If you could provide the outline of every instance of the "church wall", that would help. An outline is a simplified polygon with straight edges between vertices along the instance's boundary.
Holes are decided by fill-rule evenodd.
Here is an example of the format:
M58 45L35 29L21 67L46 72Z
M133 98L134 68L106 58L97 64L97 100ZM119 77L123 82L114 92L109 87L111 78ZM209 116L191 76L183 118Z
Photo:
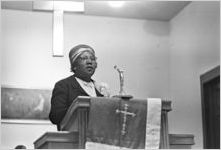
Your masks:
M17 123L20 121L16 121L18 122L16 123L5 122L1 123L1 148L4 149L13 149L18 145L24 145L29 149L34 149L34 147L33 142L46 132L53 132L57 130L55 126L51 125L50 124L50 123L45 121L34 123L28 122L30 123Z
M71 46L81 43L87 43L96 49L96 54L98 58L98 67L94 77L98 82L106 82L110 85L112 95L118 94L119 90L119 73L114 69L114 65L116 65L124 71L125 79L125 91L137 98L156 97L168 97L168 60L169 22L163 22L139 20L125 19L102 17L90 17L90 16L83 18L80 16L65 15L64 22L70 22L64 24L65 41L66 45L65 49L67 54Z
M219 9L220 5L219 2L201 2L197 1L191 3L186 7L175 17L170 22L171 26L170 51L170 71L169 75L170 79L170 95L172 100L173 108L172 112L169 115L169 128L171 133L187 133L194 134L195 138L195 144L192 148L203 148L202 117L201 105L200 84L200 75L213 68L220 64L220 44L219 46L220 38L220 22Z
M71 48L77 44L82 43L89 44L95 49L98 60L98 66L97 71L94 76L94 79L99 82L105 82L109 84L112 95L119 93L119 79L118 74L112 66L117 65L125 71L125 91L136 98L157 97L168 98L169 94L169 58L169 22L150 21L127 19L76 15L72 14L65 14L64 19L64 57L52 57L52 14L48 12L31 12L8 10L2 10L2 70L1 74L2 80L2 85L11 87L26 88L52 89L56 81L67 76L71 75L68 57L68 53ZM36 138L41 136L43 132L49 131L56 131L55 126L48 124L14 124L2 123L1 129L5 131L1 135L4 139L1 144L3 148L14 148L18 143L23 144L31 148L32 144Z

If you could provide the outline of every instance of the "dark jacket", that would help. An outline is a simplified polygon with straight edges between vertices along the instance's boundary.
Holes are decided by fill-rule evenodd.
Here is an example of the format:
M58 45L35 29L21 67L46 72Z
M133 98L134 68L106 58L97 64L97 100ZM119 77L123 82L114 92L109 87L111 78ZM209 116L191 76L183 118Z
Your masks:
M78 96L89 96L83 89L77 81L74 76L75 75L73 75L59 81L55 84L52 94L51 101L51 108L49 116L49 118L52 123L57 125L58 130L60 130L60 124L64 116L69 107L72 103L74 99ZM104 96L96 90L97 96Z

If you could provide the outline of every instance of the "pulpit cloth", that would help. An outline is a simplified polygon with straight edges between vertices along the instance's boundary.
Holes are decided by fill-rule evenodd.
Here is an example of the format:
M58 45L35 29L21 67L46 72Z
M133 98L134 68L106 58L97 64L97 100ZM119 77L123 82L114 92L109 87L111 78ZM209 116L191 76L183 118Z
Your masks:
M87 137L85 145L86 149L144 149L159 149L160 141L160 133L161 111L161 99L155 99L139 100L137 99L125 100L117 98L113 99L104 98L91 98L90 104L89 117L89 121L87 129Z

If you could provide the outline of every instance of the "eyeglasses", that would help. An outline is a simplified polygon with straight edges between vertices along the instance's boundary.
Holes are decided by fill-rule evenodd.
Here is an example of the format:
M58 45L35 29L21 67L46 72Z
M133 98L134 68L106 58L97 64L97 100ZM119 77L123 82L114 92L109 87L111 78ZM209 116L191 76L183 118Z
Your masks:
M92 57L94 56L89 57L85 56L84 57L80 57L78 58L82 61L85 61L90 59L92 61L96 61L97 59L97 57Z

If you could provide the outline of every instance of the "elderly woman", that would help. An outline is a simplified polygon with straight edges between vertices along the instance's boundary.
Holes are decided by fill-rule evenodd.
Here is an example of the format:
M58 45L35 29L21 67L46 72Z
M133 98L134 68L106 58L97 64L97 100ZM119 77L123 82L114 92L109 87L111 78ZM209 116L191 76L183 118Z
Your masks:
M81 44L76 46L70 50L69 55L70 62L71 66L71 71L75 74L59 81L56 83L52 93L51 102L51 108L50 112L49 117L52 123L57 125L58 130L60 130L60 126L59 125L65 115L66 112L73 101L77 96L84 96L99 97L103 96L97 89L94 82L91 78L95 71L97 67L97 64L94 50L90 46Z

